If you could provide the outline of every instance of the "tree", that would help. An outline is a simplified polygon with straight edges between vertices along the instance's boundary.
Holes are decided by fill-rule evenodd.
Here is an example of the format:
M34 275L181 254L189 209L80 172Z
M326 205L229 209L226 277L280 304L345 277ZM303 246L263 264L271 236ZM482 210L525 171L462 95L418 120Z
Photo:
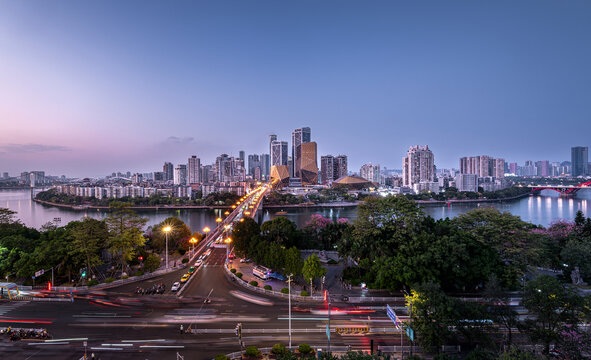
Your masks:
M192 235L192 233L190 229L183 221L176 217L169 217L152 228L152 240L151 244L153 249L161 251L165 249L166 243L166 234L163 230L163 227L170 226L172 230L168 234L168 241L169 251L179 250L186 251L189 249L189 242L188 242Z
M160 266L161 260L159 256L155 254L147 254L145 258L143 263L144 265L144 269L149 272L152 272L156 270Z
M548 275L543 275L527 283L523 297L523 304L535 318L525 320L524 327L532 341L540 341L544 346L544 353L549 354L550 345L559 339L559 331L563 325L569 325L574 331L578 322L578 311L583 307L584 303L583 298L579 296L573 288L564 286L556 279Z
M84 218L82 221L70 223L71 227L72 241L70 248L70 252L73 257L81 257L86 265L88 273L91 273L94 266L101 264L100 251L105 245L109 236L107 227L105 222L89 218Z
M105 220L109 231L109 239L108 244L110 253L117 259L123 269L127 261L131 260L137 247L143 246L145 240L143 236L142 231L147 221L148 220L137 215L133 210L129 209L128 204L117 202L111 202L111 211Z
M293 246L297 246L301 236L296 224L290 220L284 217L278 217L276 218L265 222L261 227L262 234L269 242L275 242L288 248Z
M300 251L296 247L291 247L285 251L284 259L285 263L284 269L286 275L292 274L296 276L300 275L302 271L303 263L301 259Z
M488 308L489 313L493 320L504 327L507 331L507 345L511 346L512 342L512 329L517 327L518 323L518 314L511 306L507 292L502 287L495 274L490 276L490 278L485 287L484 295Z
M304 262L303 266L302 271L304 278L310 280L310 293L313 294L313 280L320 277L325 275L327 271L326 268L322 267L320 260L316 254L313 254L307 258Z
M251 243L258 240L260 236L261 230L259 224L253 219L247 216L243 222L238 222L234 228L232 232L232 238L235 252L241 256L247 256L249 247Z
M16 212L7 208L0 208L0 225L3 225L10 224L15 222L14 217L16 213Z
M445 343L452 335L450 328L454 323L458 316L455 312L456 307L453 299L449 297L440 289L439 285L433 282L427 282L417 286L411 290L410 296L406 296L407 307L411 309L412 328L418 336L418 342L425 351L432 352L438 352Z

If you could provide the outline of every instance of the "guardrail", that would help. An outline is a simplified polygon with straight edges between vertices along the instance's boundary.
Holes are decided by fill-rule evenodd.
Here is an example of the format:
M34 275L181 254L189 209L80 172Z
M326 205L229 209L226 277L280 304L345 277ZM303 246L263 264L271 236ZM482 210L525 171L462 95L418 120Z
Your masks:
M101 290L106 289L122 285L139 281L151 278L169 273L178 270L187 266L186 264L181 264L175 267L171 267L168 269L163 269L157 270L153 272L138 276L133 276L126 279L121 279L108 283L102 283L91 287L86 289Z
M234 281L238 284L248 289L262 294L281 298L288 299L290 295L279 292L272 290L267 290L263 288L256 286L251 285L247 282L237 277L224 265L223 267L225 275L230 279L228 280ZM291 300L293 301L312 302L320 302L324 301L324 296L309 296L291 295Z

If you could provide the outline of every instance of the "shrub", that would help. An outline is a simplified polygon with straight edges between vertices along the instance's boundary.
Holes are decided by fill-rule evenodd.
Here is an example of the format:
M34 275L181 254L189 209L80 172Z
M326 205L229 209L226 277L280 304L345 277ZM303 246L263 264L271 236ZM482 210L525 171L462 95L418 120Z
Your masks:
M124 275L119 278L121 279L127 279L130 277L128 275Z
M307 291L303 290L302 290L300 294L300 296L309 296L309 293Z
M361 282L361 280L359 279L353 279L350 281L352 286L360 286Z
M215 356L214 360L229 360L229 358L224 354L219 354Z
M253 286L258 287L258 282L254 280L252 281L250 281L249 284Z
M332 265L337 264L339 263L337 261L333 259L329 259L327 263Z
M245 354L246 356L251 357L257 357L260 353L257 347L255 346L248 346L246 349Z
M303 354L307 354L311 352L312 350L312 349L308 344L302 343L304 344L300 344L298 348L299 352Z
M189 262L189 259L185 257L185 258L182 259L182 263L185 264Z
M264 288L266 290L272 290L272 286L270 285L265 285Z
M95 279L91 279L93 280L88 281L86 285L89 286L93 286L98 284L98 281Z
M243 276L244 275L240 272L237 272L235 275L237 276L235 277L242 278Z
M111 277L109 277L105 279L104 282L106 283L110 283L114 281L115 279Z
M229 271L231 271L231 273L235 274L237 271L235 268L233 268Z
M159 256L155 254L147 254L144 261L144 269L149 272L152 272L156 270L160 266L161 262L161 260Z
M134 273L134 276L140 276L144 275L144 271L142 270L138 270L138 271Z
M281 291L281 293L285 294L289 294L289 289L287 288L282 288Z
M271 350L271 353L276 355L283 354L286 352L286 347L284 344L276 343L278 344L274 344Z

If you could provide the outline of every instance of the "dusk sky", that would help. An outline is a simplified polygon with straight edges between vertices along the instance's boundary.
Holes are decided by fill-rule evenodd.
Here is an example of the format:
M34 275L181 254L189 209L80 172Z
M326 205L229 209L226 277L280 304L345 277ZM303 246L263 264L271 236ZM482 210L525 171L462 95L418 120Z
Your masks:
M274 133L289 142L293 128L310 126L320 154L349 155L349 170L358 171L362 163L371 162L398 169L410 144L430 145L438 168L458 167L459 156L486 154L522 164L526 160L570 161L570 146L591 146L591 1L577 1L342 1L41 1L0 1L0 172L44 170L49 174L75 176L103 176L114 171L147 172L161 170L163 161L186 162L190 155L198 155L206 165L222 153L268 153L268 135Z

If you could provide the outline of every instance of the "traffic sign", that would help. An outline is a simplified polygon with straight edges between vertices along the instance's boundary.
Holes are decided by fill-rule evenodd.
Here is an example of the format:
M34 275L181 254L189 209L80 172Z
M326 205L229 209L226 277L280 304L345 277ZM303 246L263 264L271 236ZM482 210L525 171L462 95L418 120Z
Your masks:
M44 270L43 269L38 271L35 273L35 276L38 277L44 274Z
M400 321L397 316L394 310L387 304L387 314L389 318L393 321L395 326L398 327L399 327L400 323Z
M414 342L414 331L410 326L406 326L406 334L412 342L413 340Z

